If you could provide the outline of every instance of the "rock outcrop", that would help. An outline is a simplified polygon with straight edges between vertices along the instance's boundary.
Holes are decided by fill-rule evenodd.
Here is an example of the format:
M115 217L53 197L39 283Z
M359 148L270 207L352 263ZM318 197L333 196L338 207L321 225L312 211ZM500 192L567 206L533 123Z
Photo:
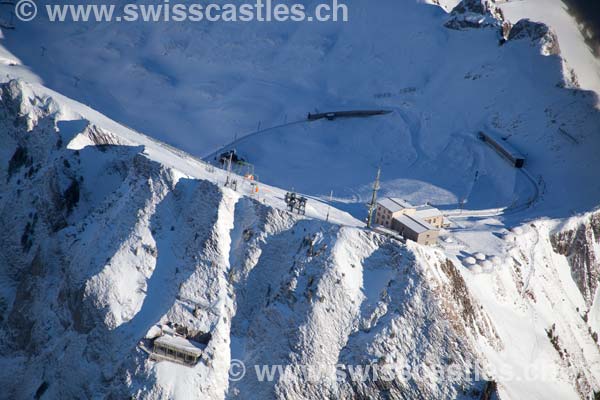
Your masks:
M600 213L596 213L591 215L587 221L574 228L565 230L555 233L551 236L551 240L554 250L558 253L567 257L571 268L571 274L583 296L588 306L591 306L600 281Z
M501 9L497 8L490 0L463 0L451 11L449 19L444 25L448 28L458 30L489 27L497 29L502 27L504 19Z
M557 34L546 25L542 23L532 21L528 19L522 19L517 22L510 30L508 37L508 41L523 40L528 40L534 45L540 46L542 54L547 55L561 55Z

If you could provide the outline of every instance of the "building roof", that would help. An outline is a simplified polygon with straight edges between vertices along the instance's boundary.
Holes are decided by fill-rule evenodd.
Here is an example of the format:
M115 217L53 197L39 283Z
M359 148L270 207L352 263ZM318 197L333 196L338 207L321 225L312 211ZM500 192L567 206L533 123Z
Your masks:
M400 223L416 233L419 234L429 231L433 231L438 230L432 226L424 221L418 220L408 215L401 215L393 219L396 220Z
M408 208L414 208L412 205L404 200L397 198L391 198L387 197L389 198L384 198L378 201L378 204L385 208L393 213Z
M428 218L442 216L442 213L436 208L429 205L425 205L417 207L416 208L416 212L412 215L416 218L421 218L419 219Z
M488 128L485 132L480 132L497 143L500 146L510 153L516 158L520 157L525 158L520 151L515 148L512 144L507 141L508 137L504 137L498 133Z
M179 336L169 335L171 334L165 334L155 340L155 344L157 344L177 349L194 355L199 357L202 353L203 348L206 347L198 343L191 341Z

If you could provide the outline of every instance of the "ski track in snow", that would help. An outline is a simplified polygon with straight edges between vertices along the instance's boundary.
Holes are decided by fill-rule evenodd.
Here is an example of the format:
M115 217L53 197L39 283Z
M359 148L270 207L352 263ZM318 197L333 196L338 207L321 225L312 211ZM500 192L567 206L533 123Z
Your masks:
M535 238L534 243L530 250L528 274L524 283L523 290L522 288L521 296L524 296L529 287L532 278L535 274L535 266L536 248L540 240L540 235L537 229L534 224L531 224L531 227L535 234Z

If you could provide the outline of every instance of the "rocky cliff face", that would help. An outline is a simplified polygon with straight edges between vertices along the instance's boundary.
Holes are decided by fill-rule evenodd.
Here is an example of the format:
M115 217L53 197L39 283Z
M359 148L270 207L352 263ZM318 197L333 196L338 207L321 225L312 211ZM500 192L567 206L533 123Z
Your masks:
M581 228L584 232L590 218L584 216L565 221L540 220L518 229L523 229L511 240L515 243L509 251L513 279L531 318L531 329L535 330L542 326L545 334L543 339L538 339L528 358L532 360L540 357L540 346L550 346L558 362L559 374L568 378L573 384L580 398L586 399L598 392L598 378L594 365L600 360L599 345L597 333L600 327L596 318L595 306L587 299L586 292L578 281L578 277L594 274L592 267L575 275L573 267L573 259L587 258L586 253L585 239L577 245L577 233ZM593 247L596 240L592 237L589 245ZM590 281L585 277L584 282Z
M591 306L600 282L600 213L596 213L591 215L584 221L574 227L559 231L552 235L552 243L554 250L558 253L567 257L571 269L571 273L588 306Z

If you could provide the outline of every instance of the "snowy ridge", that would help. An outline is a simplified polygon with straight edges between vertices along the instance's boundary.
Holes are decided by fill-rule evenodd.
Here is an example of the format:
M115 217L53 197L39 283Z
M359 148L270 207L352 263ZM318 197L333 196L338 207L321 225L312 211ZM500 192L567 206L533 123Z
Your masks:
M41 393L49 398L85 397L192 398L249 398L380 397L385 393L424 398L475 398L495 380L500 398L549 397L584 398L600 388L600 351L592 333L598 332L598 301L588 304L572 275L568 259L554 249L551 238L563 229L557 221L537 221L494 239L494 254L501 259L491 272L480 273L460 265L463 254L399 243L364 230L296 216L222 187L218 180L195 179L151 159L142 147L114 143L127 139L83 121L62 124L56 102L36 98L28 86L15 81L2 86L1 118L2 128L0 220L8 229L0 235L2 271L0 275L2 303L2 366L0 381L12 398L26 398ZM306 385L298 376L289 372L269 383L258 383L252 371L240 382L229 382L227 373L232 358L253 364L317 365L332 368L335 364L362 365L406 364L412 367L451 365L463 370L478 365L491 375L488 380L440 380L430 373L388 383L370 380L319 381ZM136 345L155 324L169 321L212 334L204 361L191 368L167 362L152 362ZM505 364L522 376L529 365L551 369L551 381L523 381L501 377L493 367ZM597 236L588 236L590 248L597 252ZM16 385L12 377L16 370L26 383ZM172 165L188 163L162 154Z
M516 24L521 20L527 19L547 25L556 35L561 48L561 55L565 63L565 73L567 77L571 75L568 79L575 82L582 88L600 93L600 61L586 43L584 35L579 24L563 0L484 0L501 12L503 20L507 23ZM439 5L450 12L461 0L432 0L431 2Z
M511 345L498 356L489 356L493 361L501 363L512 357L521 358L522 373L526 373L526 368L547 368L552 359L559 358L557 374L569 377L582 399L598 384L597 366L600 361L597 341L592 333L597 327L589 324L583 316L588 308L580 290L576 286L567 259L553 250L552 236L557 228L557 221L546 221L542 220L517 229L515 234L508 234L503 245L505 258L498 273L473 278L478 284L471 287L487 308L501 336ZM510 398L521 397L514 391L523 390L533 396L534 388L527 388L521 383L517 383L511 388L506 388ZM557 385L547 389L556 395L569 397L565 389ZM506 314L507 308L514 308L514 314L510 317ZM488 303L493 297L495 305Z
M539 398L590 399L600 393L600 233L597 208L600 195L597 95L577 88L594 89L593 66L567 33L579 32L569 23L543 25L528 6L537 0L496 3L466 0L451 14L421 2L384 0L376 7L352 0L353 19L346 25L99 25L63 24L60 29L35 23L5 34L0 52L0 70L8 81L0 86L0 378L0 384L9 398L270 399L334 398L519 399ZM400 243L363 228L364 207L377 165L383 166L383 196L399 196L415 203L434 202L455 220L435 248ZM208 340L202 361L192 368L166 361L152 362L138 344L167 321L186 326ZM397 364L419 372L409 378L310 381L288 369L269 382L258 383L254 364L313 365L334 376L336 364L383 367ZM233 147L252 162L262 181L257 195L241 176L237 191L223 187L228 173L208 164L215 152ZM476 139L478 130L493 130L527 156L524 175ZM303 117L314 109L386 108L392 113L366 119L306 122ZM310 197L305 218L285 212L284 193L292 187ZM478 378L441 379L433 373L436 367L484 371ZM243 361L248 367L246 378L233 382L227 374L234 359ZM543 14L564 21L559 1L551 1ZM143 129L148 136L113 121L101 113ZM331 205L320 202L334 189L335 201ZM185 152L160 140L180 145ZM236 132L252 132L238 139Z

